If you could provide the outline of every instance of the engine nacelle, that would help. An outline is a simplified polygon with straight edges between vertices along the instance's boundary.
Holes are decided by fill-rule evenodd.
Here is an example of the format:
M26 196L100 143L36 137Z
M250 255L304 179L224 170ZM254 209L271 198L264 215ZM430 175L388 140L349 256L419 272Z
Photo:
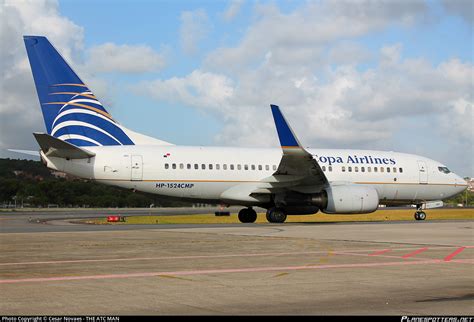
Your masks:
M325 190L327 197L327 205L321 209L324 213L333 214L345 214L368 213L374 212L378 208L379 202L379 197L376 189L367 186L349 185L342 185L338 186L332 186Z

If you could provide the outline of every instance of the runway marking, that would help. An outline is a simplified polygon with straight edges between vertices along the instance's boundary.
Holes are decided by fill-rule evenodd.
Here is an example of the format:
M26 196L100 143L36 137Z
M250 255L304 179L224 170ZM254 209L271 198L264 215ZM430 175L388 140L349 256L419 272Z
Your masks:
M402 258L408 258L414 256L427 250L429 249L426 247L423 248L421 248L413 252L403 255Z
M392 250L390 249L385 249L383 250L377 251L369 254L369 256L376 256L381 255L390 251Z
M295 252L269 253L256 253L254 254L250 253L211 255L200 255L178 256L149 257L127 258L105 259L91 259L71 260L49 261L21 262L14 262L0 263L0 266L27 265L54 264L67 264L76 263L99 262L131 261L152 260L179 259L202 259L211 258L209 259L217 258L240 257L249 257L270 256L293 255L320 254L328 254L328 250L324 251L317 251ZM348 250L354 252L379 251L380 249L368 249L363 250ZM409 250L414 248L405 248L402 250ZM343 252L343 250L339 251L331 251L334 252Z
M271 267L229 268L231 269L209 269L205 270L154 272L129 273L125 274L94 275L82 276L62 276L39 278L10 279L0 280L0 284L8 284L34 282L46 282L63 281L84 280L107 279L132 278L135 277L153 277L163 275L185 276L190 275L201 275L214 274L235 273L258 272L287 271L308 270L326 269L349 268L383 267L395 266L414 265L442 264L451 265L454 263L462 262L460 260L456 261L447 261L432 259L434 260L412 261L380 262L376 263L361 263L343 264L323 265L301 266Z
M463 251L466 247L461 247L459 248L452 253L445 257L444 260L445 261L450 261L457 255Z
M341 255L357 256L368 257L374 257L373 255L369 254L359 253L355 253L349 252L343 251L345 252L338 252L334 254ZM389 255L377 255L377 258L382 258L380 257L387 258L392 258L398 259L402 258L401 256ZM433 258L423 258L421 259L425 259L429 260ZM420 258L416 258L416 260L420 260Z
M200 255L178 256L148 257L127 258L99 259L62 260L54 261L15 262L0 263L0 266L31 265L65 264L96 262L108 262L131 261L163 260L184 259L204 259L242 257L276 256L293 255L327 254L328 250L324 251L289 252L277 253L250 253L210 255ZM346 255L367 256L375 256L376 253L378 257L396 258L400 258L400 256L396 256L380 255L387 251L387 249L356 249L354 250L332 250L331 253L341 255L348 254ZM429 249L439 249L454 248L458 246L434 246ZM389 250L411 250L416 249L413 247L406 247L402 248L394 248ZM371 254L352 254L355 252L374 252ZM462 246L465 248L474 248L474 246Z

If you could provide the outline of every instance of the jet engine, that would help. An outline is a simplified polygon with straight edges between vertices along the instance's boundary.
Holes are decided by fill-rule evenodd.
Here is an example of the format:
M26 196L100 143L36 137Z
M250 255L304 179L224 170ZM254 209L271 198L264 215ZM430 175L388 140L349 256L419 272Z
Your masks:
M327 197L327 202L326 207L322 208L322 212L330 214L345 213L349 214L362 213L370 213L375 211L378 207L379 199L377 190L372 187L351 185L341 185L339 186L332 186L325 190Z
M306 194L293 193L275 196L275 204L280 207L287 209L288 214L305 214L316 213L318 208L323 212L329 214L352 214L369 213L374 212L377 208L379 203L379 199L377 190L369 186L355 185L337 185L328 187L321 192L317 194L310 195Z

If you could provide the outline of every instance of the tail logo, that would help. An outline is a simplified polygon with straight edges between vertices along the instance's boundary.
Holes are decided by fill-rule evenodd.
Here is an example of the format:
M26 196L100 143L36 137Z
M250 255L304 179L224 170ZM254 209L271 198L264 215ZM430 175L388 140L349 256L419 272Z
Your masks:
M64 83L66 84L55 84L49 87L51 91L48 96L52 100L42 105L57 109L56 115L51 125L51 135L63 140L79 146L125 145L131 145L133 143L93 94L84 84ZM80 91L76 90L80 87Z

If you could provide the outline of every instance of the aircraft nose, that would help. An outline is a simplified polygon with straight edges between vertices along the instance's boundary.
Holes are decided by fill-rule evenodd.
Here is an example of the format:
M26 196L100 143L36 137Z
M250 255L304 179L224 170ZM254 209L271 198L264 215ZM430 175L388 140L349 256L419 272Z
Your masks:
M457 187L458 193L459 193L465 190L468 186L468 184L466 180L465 180L461 177L457 175L455 175L455 180L454 178L455 184L456 189Z

